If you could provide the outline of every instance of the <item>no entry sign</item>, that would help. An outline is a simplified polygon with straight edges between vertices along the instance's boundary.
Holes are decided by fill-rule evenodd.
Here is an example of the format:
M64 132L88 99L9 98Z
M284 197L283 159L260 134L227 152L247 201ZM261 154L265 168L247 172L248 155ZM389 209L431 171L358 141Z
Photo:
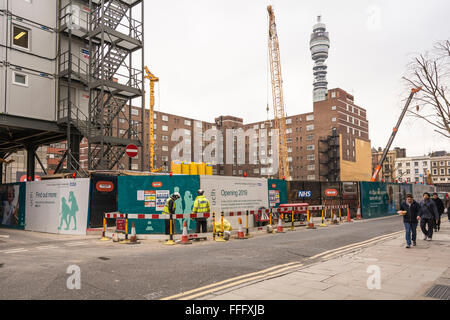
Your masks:
M133 158L137 156L138 154L138 147L135 145L134 145L131 144L126 147L126 153L128 157Z

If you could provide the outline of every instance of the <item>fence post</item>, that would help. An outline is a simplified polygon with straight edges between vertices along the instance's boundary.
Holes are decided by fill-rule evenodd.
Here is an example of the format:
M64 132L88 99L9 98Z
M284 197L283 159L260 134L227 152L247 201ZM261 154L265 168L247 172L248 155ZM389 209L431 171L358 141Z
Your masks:
M109 241L110 239L106 237L107 225L107 221L105 215L106 215L105 213L103 220L103 229L101 241Z
M216 235L215 222L216 222L215 217L215 212L213 212L213 238L214 242L216 239Z
M130 240L128 238L128 214L126 214L125 223L125 240L122 241L121 244L126 244L130 243Z
M173 236L173 217L172 213L170 213L169 220L169 233L170 237L169 240L164 244L169 245L175 245L175 244Z
M249 228L249 210L247 210L246 213L246 233L245 237L248 238L250 237Z

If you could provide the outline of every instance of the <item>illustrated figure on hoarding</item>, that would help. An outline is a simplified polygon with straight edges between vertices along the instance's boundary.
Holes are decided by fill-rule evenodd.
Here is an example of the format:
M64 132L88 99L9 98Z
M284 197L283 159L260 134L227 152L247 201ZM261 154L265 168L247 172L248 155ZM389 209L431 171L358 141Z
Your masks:
M11 226L17 226L19 221L18 215L19 211L18 196L17 201L13 201L16 199L16 188L16 186L18 190L18 186L8 185L6 188L6 194L3 194L2 201L2 225Z
M191 212L191 210L194 204L194 200L191 192L190 191L186 191L184 197L184 201L185 205L184 214L190 214ZM183 228L184 224L184 221L187 221L187 228L189 231L190 227L191 219L182 219L181 221L180 228Z
M67 203L67 201L65 197L64 196L61 200L62 204L61 205L61 214L60 212L61 218L60 225L57 230L61 230L63 226L63 222L65 222L67 227L66 227L65 231L69 229L69 224L67 219L70 213L70 208Z
M78 204L77 203L76 198L73 192L70 192L69 197L69 203L71 203L71 207L67 204L67 200L64 197L60 200L62 201L61 214L61 221L58 230L61 230L63 226L63 222L65 222L66 226L65 230L69 230L71 223L73 217L74 221L74 231L77 230L77 223L76 214L79 210Z
M69 202L71 203L71 207L68 224L68 228L70 226L72 218L74 219L74 226L75 224L73 231L77 230L77 222L76 215L79 210L79 209L76 198L73 191L71 193L70 191Z
M183 214L183 210L182 201L183 201L181 197L180 197L176 200L175 205L176 203L176 209L175 214ZM179 187L175 187L174 189L174 193L182 194L180 193L180 189Z

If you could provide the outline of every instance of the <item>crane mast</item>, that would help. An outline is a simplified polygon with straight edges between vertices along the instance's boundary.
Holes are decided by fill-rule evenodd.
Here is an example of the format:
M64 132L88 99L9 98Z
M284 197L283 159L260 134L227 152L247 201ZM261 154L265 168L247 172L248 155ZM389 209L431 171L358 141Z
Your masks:
M274 12L272 6L268 5L267 9L269 14L269 42L268 42L270 61L271 73L272 91L274 114L274 129L279 130L279 178L289 180L291 178L288 157L285 113L283 91L283 84L281 68L279 42Z
M155 142L154 137L154 117L155 95L155 83L159 82L159 78L155 77L149 70L147 66L145 66L145 79L148 79L150 82L150 110L149 115L150 119L149 120L149 131L150 129L149 137L150 143L149 141L150 167L150 172L158 172L162 171L162 168L158 169L154 169L154 158L155 154L154 149Z

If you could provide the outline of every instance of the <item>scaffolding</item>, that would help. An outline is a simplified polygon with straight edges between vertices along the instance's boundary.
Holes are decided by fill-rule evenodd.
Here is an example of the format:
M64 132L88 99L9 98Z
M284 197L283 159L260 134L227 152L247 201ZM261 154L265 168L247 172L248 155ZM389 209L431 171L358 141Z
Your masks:
M83 175L89 170L98 170L131 169L131 159L128 160L128 169L119 166L121 160L124 156L128 145L133 144L141 148L143 154L145 133L144 126L145 107L143 63L144 59L144 4L142 0L96 0L59 0L59 19L58 27L60 38L58 46L58 75L60 81L58 99L58 124L63 125L67 128L67 151L60 164L67 158L67 169ZM89 104L84 109L78 105L73 97L73 88L75 83L89 92ZM80 143L84 136L88 143L88 152L87 165L83 168L80 164ZM79 56L80 52L74 50L74 39L83 42L89 49L83 51L84 59ZM131 106L134 99L140 99L141 105L140 117L133 116ZM67 39L67 50L62 50L62 39ZM140 160L141 169L145 168L143 155ZM140 56L139 61L132 61L135 56ZM67 89L67 93L61 93Z
M336 130L334 129L331 135L325 138L319 138L319 181L323 181L323 177L327 182L336 182L340 180L340 138ZM320 170L320 169L324 168L324 171Z

